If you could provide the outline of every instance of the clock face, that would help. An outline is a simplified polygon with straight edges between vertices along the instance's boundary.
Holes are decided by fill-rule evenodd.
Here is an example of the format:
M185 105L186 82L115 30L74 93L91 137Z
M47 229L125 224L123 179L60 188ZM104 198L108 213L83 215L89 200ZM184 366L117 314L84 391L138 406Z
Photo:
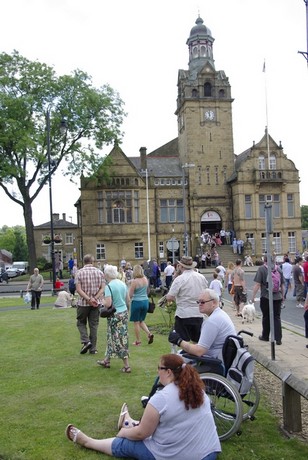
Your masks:
M215 119L215 112L212 110L208 110L206 111L205 112L205 118L206 120L210 120L211 121Z

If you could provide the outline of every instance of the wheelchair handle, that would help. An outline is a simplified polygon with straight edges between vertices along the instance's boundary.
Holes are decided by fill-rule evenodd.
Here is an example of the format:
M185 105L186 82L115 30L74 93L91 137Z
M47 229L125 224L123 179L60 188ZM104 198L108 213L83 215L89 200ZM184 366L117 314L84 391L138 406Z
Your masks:
M238 335L241 335L243 333L248 335L252 337L253 337L253 333L249 331L244 330L240 330L238 333Z

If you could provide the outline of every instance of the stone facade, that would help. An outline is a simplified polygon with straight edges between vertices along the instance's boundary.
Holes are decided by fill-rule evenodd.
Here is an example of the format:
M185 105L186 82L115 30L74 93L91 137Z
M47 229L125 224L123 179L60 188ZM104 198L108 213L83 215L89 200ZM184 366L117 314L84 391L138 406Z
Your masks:
M61 219L59 214L53 213L54 238L55 242L54 246L55 250L55 261L57 265L60 258L62 259L65 269L67 266L67 261L71 258L78 260L80 252L79 243L80 245L80 230L78 225L66 220L66 215L64 212ZM50 237L50 221L34 227L34 233L37 257L37 258L44 257L47 261L51 262L51 251Z

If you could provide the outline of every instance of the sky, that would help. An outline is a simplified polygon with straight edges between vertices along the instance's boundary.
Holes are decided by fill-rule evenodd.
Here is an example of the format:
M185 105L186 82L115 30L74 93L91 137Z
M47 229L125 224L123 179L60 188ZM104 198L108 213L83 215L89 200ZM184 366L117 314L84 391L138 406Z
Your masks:
M198 0L70 0L0 0L2 18L0 32L0 52L11 53L14 49L27 58L53 66L58 75L68 74L78 68L92 76L94 85L98 87L108 83L118 93L125 104L124 108L128 115L122 128L125 133L121 147L127 156L138 156L140 147L146 147L148 153L177 137L176 103L178 69L188 69L188 49L186 42L199 14L215 39L213 50L216 70L224 70L229 79L233 99L233 121L234 153L239 154L263 138L266 124L272 138L283 146L284 152L295 164L300 174L301 205L308 205L308 181L305 177L308 147L307 124L308 98L308 70L306 58L298 51L307 51L306 24L306 7L304 0ZM59 172L52 178L53 211L76 223L76 209L74 205L79 196L79 178L74 185ZM21 207L13 203L0 189L0 226L25 225ZM33 223L37 225L50 221L48 185L33 203ZM105 146L103 153L108 154L113 146ZM265 60L267 72L262 72Z

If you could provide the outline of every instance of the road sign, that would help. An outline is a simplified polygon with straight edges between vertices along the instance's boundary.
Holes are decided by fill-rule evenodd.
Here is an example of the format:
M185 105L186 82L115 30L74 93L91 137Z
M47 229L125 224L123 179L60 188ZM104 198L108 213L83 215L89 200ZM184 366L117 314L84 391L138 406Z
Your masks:
M177 251L179 248L179 244L178 240L174 237L167 241L166 246L169 251Z

